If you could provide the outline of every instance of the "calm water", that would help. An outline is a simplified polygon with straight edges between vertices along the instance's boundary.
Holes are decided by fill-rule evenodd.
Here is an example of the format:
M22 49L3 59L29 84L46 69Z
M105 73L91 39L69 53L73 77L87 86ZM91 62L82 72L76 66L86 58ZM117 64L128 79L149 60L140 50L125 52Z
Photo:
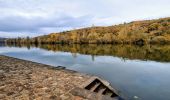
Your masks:
M170 78L169 80L170 74L170 46L146 46L138 47L140 46L120 45L115 45L117 46L111 45L42 45L37 47L25 46L0 46L0 54L6 55L36 62L57 66L64 66L68 69L75 70L81 72L90 74L98 76L105 79L109 81L113 87L120 91L120 93L127 97L131 100L170 100ZM138 96L138 99L135 99L134 96Z

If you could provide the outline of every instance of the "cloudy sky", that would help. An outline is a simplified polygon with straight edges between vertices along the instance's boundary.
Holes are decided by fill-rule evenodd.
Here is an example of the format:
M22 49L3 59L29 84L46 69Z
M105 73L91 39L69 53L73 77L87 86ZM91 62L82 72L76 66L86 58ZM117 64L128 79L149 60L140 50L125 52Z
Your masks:
M51 32L59 32L64 30L68 30L85 27L92 26L93 24L97 26L105 26L112 25L135 20L149 19L166 17L170 16L170 0L0 0L0 37L7 37L30 36L36 36L50 33Z

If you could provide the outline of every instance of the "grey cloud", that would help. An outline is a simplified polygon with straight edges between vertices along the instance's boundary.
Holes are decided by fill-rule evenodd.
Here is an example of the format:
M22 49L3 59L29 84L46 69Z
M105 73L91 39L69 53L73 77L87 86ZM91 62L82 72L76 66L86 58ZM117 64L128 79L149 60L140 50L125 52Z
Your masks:
M90 26L93 24L102 26L103 25L111 25L129 21L146 19L149 18L149 19L163 17L170 16L170 12L167 10L170 9L169 5L170 1L170 0L0 0L0 32L4 33L5 34L0 34L0 36L6 36L8 35L3 35L9 33L14 34L17 36L23 35L25 33L25 35L31 34L31 33L36 35L39 33L45 33L63 31L63 30L76 28Z
M18 32L16 31L20 32L24 31L35 32L42 28L51 27L51 28L64 27L81 27L86 25L90 22L91 18L92 17L85 16L79 17L75 17L64 14L59 16L60 17L55 16L55 13L53 16L49 15L49 17L33 17L29 18L22 16L14 16L14 15L12 16L0 17L0 31L11 32Z

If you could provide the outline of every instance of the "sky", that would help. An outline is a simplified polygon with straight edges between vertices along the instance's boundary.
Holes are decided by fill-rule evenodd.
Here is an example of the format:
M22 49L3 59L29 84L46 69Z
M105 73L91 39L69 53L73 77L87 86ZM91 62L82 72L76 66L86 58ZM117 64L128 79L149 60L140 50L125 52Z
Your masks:
M170 17L170 0L0 0L0 37L17 37L36 36L48 34L54 32L59 32L67 30L71 30L80 28L89 27L93 25L98 26L107 26L138 20L146 20L166 17Z

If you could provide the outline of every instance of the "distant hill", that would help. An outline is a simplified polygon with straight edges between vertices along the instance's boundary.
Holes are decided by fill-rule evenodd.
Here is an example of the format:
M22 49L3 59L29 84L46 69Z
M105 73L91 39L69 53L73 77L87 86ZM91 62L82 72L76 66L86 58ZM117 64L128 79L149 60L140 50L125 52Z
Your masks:
M37 43L42 43L46 44L48 43L52 44L59 43L88 43L103 44L107 43L127 44L170 44L170 17L166 18L151 20L136 21L117 25L105 27L91 27L80 29L58 33L52 33L48 35L41 36L29 39L29 38L22 39L18 39L14 42L19 42L17 41L24 43L28 42ZM11 42L15 40L11 40L8 42Z
M6 38L1 38L0 36L0 43L5 42Z

